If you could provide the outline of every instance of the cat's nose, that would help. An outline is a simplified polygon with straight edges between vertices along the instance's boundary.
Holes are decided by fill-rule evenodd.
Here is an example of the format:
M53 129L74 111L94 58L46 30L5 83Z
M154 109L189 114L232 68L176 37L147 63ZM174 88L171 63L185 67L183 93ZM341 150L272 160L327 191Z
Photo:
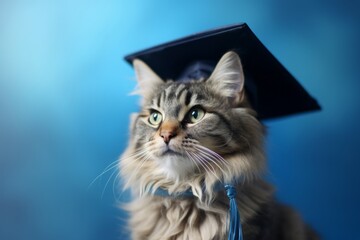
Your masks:
M179 123L175 121L165 121L162 125L160 129L159 135L161 136L166 144L169 144L170 140L175 137L178 133L179 127Z
M160 135L163 139L166 144L168 144L172 138L176 136L176 132L163 130L164 131L161 131Z

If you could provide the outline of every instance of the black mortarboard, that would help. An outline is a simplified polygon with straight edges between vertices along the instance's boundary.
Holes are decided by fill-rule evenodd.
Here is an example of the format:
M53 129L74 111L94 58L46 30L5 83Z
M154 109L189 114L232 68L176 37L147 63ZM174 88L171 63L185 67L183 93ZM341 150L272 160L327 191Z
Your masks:
M315 99L311 97L301 85L296 80L269 51L264 46L245 23L243 23L196 34L184 38L160 45L126 56L125 59L131 64L134 59L139 59L143 61L148 65L163 79L184 80L188 78L195 78L208 77L223 54L231 50L236 52L240 56L244 71L245 77L245 87L251 103L253 107L258 113L259 119L266 119L284 116L292 114L315 110L320 110L320 107Z

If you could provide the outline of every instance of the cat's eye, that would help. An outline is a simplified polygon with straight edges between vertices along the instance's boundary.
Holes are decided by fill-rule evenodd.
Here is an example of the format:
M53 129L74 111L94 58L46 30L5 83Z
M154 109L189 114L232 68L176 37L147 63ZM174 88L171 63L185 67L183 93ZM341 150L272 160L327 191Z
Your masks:
M202 108L198 107L196 107L192 108L188 113L187 120L189 123L195 123L199 121L204 117L205 113L205 112Z
M155 125L155 126L160 124L162 121L162 117L161 113L158 112L153 110L150 115L148 120L150 124Z

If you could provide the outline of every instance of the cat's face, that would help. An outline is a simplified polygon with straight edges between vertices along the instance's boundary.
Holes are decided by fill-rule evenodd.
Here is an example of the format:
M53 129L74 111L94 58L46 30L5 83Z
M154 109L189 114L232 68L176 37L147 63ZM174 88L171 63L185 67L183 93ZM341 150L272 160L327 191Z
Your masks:
M237 153L250 151L250 145L258 131L257 121L245 110L237 107L243 99L243 92L244 78L240 61L236 53L230 52L221 59L209 79L182 83L183 82L163 81L147 66L143 62L137 61L134 64L140 87L140 93L143 97L142 110L134 120L132 131L132 142L135 152L141 155L145 160L138 160L139 167L146 162L152 164L155 169L170 179L184 179L193 174L200 174L205 172L220 175L230 166L223 157ZM250 122L255 120L256 124Z
M216 158L216 154L223 154L230 153L236 149L231 149L233 130L230 121L231 113L229 105L224 103L225 99L220 100L216 96L205 84L205 82L197 82L184 84L173 82L165 84L160 90L155 92L149 103L144 105L135 126L137 137L137 145L146 150L153 159L171 176L181 175L207 167L211 169L207 159Z

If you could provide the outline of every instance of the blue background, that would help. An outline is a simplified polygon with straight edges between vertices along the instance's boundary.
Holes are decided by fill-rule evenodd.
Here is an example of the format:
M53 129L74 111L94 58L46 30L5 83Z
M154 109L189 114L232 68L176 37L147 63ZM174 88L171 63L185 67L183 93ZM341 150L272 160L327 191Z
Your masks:
M117 208L118 201L126 201L127 195L115 191L120 180L115 177L117 171L109 171L88 187L93 180L111 163L115 161L125 148L128 134L128 115L137 109L138 97L128 96L135 86L133 70L122 59L126 54L200 31L245 21L268 48L321 104L324 111L265 122L269 130L267 145L269 156L269 179L277 185L277 195L280 200L297 208L305 219L326 239L358 239L360 191L360 139L359 50L360 34L359 3L354 1L288 1L284 0L262 1L139 1L89 1L1 0L0 5L0 239L37 239L41 240L74 239L80 240L103 239L125 239L124 213Z

